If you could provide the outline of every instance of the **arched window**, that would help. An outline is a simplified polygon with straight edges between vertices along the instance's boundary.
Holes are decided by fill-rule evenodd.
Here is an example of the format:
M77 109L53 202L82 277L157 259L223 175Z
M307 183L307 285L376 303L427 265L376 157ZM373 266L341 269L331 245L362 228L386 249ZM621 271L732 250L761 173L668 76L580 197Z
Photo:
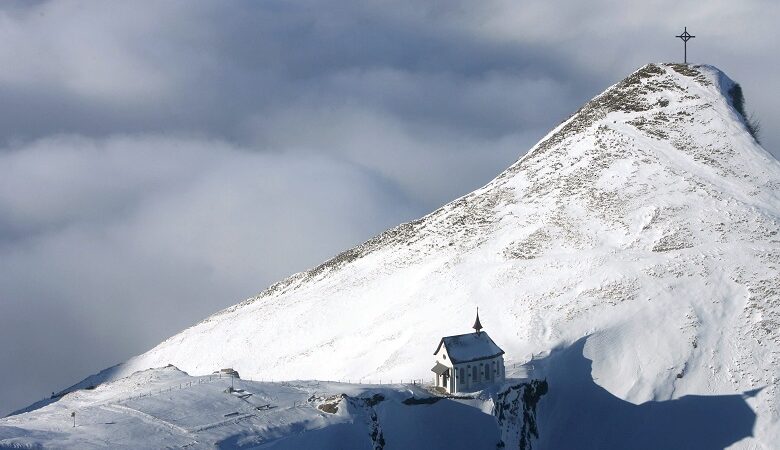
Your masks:
M478 380L478 369L477 365L473 365L475 366L472 366L472 382L477 382Z
M465 373L464 368L461 367L459 370L459 383L461 383L461 384L465 382Z

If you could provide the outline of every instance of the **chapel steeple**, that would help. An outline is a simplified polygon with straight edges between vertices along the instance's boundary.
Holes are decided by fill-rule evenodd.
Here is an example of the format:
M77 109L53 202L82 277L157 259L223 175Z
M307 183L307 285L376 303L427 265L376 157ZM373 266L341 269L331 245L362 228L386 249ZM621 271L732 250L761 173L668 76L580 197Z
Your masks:
M480 322L479 317L478 310L478 306L477 309L477 313L475 322L472 328L476 330L476 334L479 334L482 328L483 328Z

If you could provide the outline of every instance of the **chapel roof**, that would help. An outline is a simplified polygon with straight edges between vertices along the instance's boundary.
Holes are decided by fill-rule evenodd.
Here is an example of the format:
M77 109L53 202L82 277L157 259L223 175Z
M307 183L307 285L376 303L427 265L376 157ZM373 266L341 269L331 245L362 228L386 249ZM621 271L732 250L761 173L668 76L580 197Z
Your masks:
M447 354L453 363L460 363L480 360L495 357L504 354L504 351L496 345L486 332L483 331L479 333L472 333L443 337L433 355L438 354L442 346L446 347Z

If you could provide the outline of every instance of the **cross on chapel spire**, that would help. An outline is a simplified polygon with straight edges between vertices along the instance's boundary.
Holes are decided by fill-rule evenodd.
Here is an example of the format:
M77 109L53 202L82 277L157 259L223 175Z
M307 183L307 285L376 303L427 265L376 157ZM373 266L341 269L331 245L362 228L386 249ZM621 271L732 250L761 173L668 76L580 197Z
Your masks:
M478 306L477 308L477 313L475 322L472 328L475 329L477 334L479 334L482 328L483 328L480 322L478 312Z

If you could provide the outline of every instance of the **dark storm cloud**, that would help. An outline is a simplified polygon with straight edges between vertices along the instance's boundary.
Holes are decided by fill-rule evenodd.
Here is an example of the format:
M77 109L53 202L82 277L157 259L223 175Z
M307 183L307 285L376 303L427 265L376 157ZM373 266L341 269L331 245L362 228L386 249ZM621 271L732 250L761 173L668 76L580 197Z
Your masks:
M147 348L211 312L245 298L287 274L304 269L396 223L416 217L488 181L589 98L647 62L680 59L680 45L673 38L685 24L699 37L691 43L691 59L717 65L742 84L749 104L763 122L765 147L776 152L780 137L771 125L780 116L775 87L778 6L773 2L702 2L394 1L137 2L64 0L53 2L0 2L0 363L0 414Z

